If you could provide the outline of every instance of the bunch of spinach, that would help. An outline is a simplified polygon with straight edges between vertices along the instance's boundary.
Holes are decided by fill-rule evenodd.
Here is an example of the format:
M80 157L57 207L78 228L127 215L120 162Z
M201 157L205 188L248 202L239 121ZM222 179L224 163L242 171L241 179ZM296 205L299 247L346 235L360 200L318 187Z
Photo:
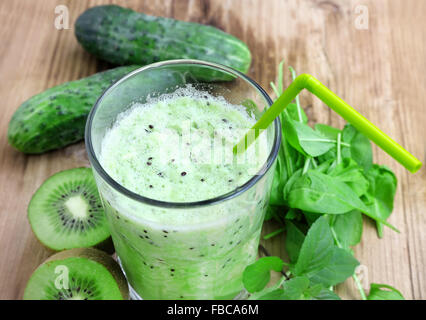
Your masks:
M282 127L282 143L277 160L269 206L266 219L275 219L283 226L265 237L270 238L282 232L286 232L286 249L290 260L287 264L278 257L264 257L246 268L243 275L243 282L252 299L341 299L332 291L333 286L343 282L349 277L353 277L363 299L403 299L402 294L391 286L371 283L370 294L366 295L355 273L355 269L359 263L354 257L351 247L357 245L361 240L363 228L363 215L375 220L379 237L383 236L383 226L387 226L396 231L399 231L386 221L392 212L397 180L390 169L373 163L371 142L351 125L347 124L342 130L323 124L316 124L313 129L308 124L308 119L297 97L295 102L288 105L280 116ZM278 98L283 92L283 62L280 62L277 86L270 83ZM283 275L279 281L270 287L265 288L270 279L270 270L280 271ZM290 71L295 79L295 71L290 67Z

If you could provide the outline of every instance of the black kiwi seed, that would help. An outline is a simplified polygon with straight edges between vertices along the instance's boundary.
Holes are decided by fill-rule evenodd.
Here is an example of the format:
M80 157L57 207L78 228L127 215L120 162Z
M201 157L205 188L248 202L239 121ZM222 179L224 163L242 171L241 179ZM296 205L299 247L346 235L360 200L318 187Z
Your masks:
M187 173L184 171L185 172L181 172L181 176L186 176Z

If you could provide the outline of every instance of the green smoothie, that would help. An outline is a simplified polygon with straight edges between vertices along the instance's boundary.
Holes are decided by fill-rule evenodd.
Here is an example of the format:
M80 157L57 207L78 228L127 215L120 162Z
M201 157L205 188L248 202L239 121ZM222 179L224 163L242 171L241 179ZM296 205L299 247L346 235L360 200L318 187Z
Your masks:
M232 148L256 121L243 106L233 105L223 99L187 86L165 95L140 103L134 103L129 109L118 115L114 124L104 136L99 159L106 172L116 181L129 190L146 198L169 202L193 202L207 200L235 191L260 171L268 156L266 137L263 132L246 152L235 158L232 153ZM243 193L214 205L192 206L185 208L169 208L140 203L122 196L110 194L100 186L100 191L106 210L116 251L131 286L144 299L230 299L236 297L243 288L241 279L244 268L256 259L257 247L266 206L268 177L264 176L256 185Z

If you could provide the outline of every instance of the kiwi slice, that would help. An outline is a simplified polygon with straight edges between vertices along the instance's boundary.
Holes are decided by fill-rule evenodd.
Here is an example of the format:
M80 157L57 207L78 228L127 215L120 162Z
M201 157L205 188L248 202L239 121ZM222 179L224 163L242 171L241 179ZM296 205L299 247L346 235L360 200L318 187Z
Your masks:
M119 300L128 299L129 295L126 279L119 266L109 255L99 250L92 248L79 248L65 251L55 254L48 259L34 271L29 280L25 289L23 299L26 300Z
M29 204L28 211L28 218L33 231L40 242L49 248L58 251L69 249L95 246L110 252L112 245L109 229L91 168L76 168L59 172L47 179L34 194Z

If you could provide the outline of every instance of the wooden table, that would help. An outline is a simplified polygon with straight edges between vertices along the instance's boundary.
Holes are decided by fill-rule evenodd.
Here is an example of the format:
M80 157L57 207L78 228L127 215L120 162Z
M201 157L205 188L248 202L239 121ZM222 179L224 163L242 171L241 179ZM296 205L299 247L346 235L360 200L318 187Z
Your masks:
M210 24L233 34L247 42L253 54L253 62L249 74L270 92L269 82L276 79L278 63L283 59L300 73L309 71L419 158L425 161L426 89L426 24L423 16L426 11L426 0L365 0L361 1L339 0L328 1L312 0L176 0L160 1L146 0L142 1L112 1L147 13ZM39 156L26 156L12 149L7 143L6 132L10 117L23 100L54 85L89 75L108 66L86 53L78 44L73 33L73 24L78 15L88 7L110 1L16 0L0 2L0 40L0 105L0 299L20 299L27 280L33 270L52 253L41 246L32 233L26 217L26 209L32 194L47 177L58 171L88 164L83 143ZM378 240L373 224L366 220L362 243L355 248L355 255L363 266L361 277L367 282L386 283L396 286L409 299L426 299L426 214L425 168L413 176L382 151L374 147L375 161L393 169L399 180L394 212L389 221L401 230L400 235L386 228L383 239ZM301 102L312 122L328 123L335 126L343 126L344 121L307 92L301 96ZM58 30L54 27L55 7L63 3L69 8L70 30ZM338 287L338 293L347 298L360 298L351 278ZM283 238L276 237L263 243L273 255L284 254ZM278 227L267 223L263 232L273 231ZM368 9L368 29L362 18ZM288 72L285 79L287 86L291 79Z

